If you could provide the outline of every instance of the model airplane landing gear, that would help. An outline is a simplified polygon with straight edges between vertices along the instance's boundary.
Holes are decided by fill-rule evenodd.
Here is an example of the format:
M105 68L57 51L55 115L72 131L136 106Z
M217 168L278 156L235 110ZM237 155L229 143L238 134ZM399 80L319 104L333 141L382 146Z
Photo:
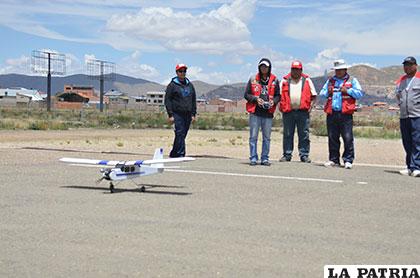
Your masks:
M112 182L110 184L109 190L110 188L110 193L114 193L114 186Z

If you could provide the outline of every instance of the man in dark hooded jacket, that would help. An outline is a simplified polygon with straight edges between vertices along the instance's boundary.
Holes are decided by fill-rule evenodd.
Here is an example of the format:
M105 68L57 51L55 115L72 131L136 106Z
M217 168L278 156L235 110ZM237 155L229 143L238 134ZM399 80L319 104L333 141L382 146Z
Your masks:
M273 116L277 105L280 99L280 93L279 82L274 74L271 73L271 63L268 59L264 58L260 60L258 67L258 72L255 76L251 77L247 85L244 97L247 101L246 105L246 109L249 114L250 138L249 137L250 155L250 165L253 166L257 164L258 159L257 148L257 144L259 129L261 128L263 137L261 159L261 165L268 166L272 165L269 161L270 141Z
M196 93L193 84L186 77L187 66L184 64L178 64L176 67L176 72L177 76L173 78L167 87L165 93L165 104L168 115L168 121L175 124L175 136L173 146L169 156L172 157L184 157L186 152L185 141L191 122L196 120Z

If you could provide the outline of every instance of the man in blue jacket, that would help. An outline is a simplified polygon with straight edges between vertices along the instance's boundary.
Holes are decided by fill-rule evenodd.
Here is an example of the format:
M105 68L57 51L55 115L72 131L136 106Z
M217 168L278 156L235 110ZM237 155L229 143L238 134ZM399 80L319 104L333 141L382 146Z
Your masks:
M358 80L347 73L347 66L344 60L341 59L334 62L335 75L326 82L319 94L321 98L327 99L324 109L327 115L327 128L328 136L329 160L324 166L340 166L340 135L343 139L344 145L344 152L342 156L345 169L351 169L353 165L353 161L355 156L354 151L353 122L353 114L356 108L356 100L360 99L363 95L362 89Z
M175 136L173 146L169 156L172 157L184 157L186 153L185 141L191 122L196 120L196 94L194 86L186 77L187 66L184 64L176 64L176 76L172 79L165 91L165 105L168 116L168 120L171 124L174 123L175 127Z

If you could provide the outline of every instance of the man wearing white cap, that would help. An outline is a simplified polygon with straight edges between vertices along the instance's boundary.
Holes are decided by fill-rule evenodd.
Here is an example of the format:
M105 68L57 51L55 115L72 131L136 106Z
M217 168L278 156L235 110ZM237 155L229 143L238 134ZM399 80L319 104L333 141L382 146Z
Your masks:
M309 76L303 73L303 67L301 61L292 61L290 73L283 77L280 84L280 92L281 98L279 108L282 113L283 125L283 155L279 162L286 162L291 161L294 146L294 135L296 127L297 127L299 141L298 142L298 147L300 159L301 162L310 163L309 153L310 149L309 129L310 119L309 115L317 94L314 86Z
M257 149L257 143L259 130L261 127L262 133L262 139L261 165L268 166L272 165L270 164L269 157L272 123L275 110L280 98L279 91L279 83L275 75L271 73L271 68L272 68L270 60L263 58L258 62L258 73L249 79L244 96L247 101L246 105L246 109L249 114L250 136L249 140L250 154L250 165L253 166L257 165L258 158Z
M194 86L186 77L187 66L184 64L177 64L175 68L177 76L173 78L167 87L165 93L165 105L168 116L168 120L171 124L174 123L175 127L175 136L173 146L169 156L172 157L184 157L186 153L185 141L191 122L196 120L196 94Z
M344 162L344 166L347 170L352 168L355 155L354 150L353 123L353 114L356 108L356 100L363 96L363 92L359 82L356 78L350 76L347 72L348 65L341 59L334 62L335 75L327 81L320 92L320 96L327 99L324 110L327 115L328 147L329 147L329 160L324 166L340 166L340 135L343 139L344 145L344 152L342 156Z
M405 175L409 175L415 177L420 177L420 72L417 71L417 63L415 58L411 56L404 59L403 64L405 75L401 76L397 82L396 95L400 109L400 123L401 135L405 152L406 152L406 169L400 171L400 174Z

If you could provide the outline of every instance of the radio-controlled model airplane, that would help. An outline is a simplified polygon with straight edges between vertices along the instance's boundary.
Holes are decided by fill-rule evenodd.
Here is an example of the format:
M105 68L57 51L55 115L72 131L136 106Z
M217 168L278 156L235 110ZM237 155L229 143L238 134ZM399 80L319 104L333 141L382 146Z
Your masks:
M114 193L114 184L122 181L134 179L139 177L161 173L163 172L165 168L175 168L173 167L165 167L164 163L170 163L190 161L196 160L191 157L168 158L163 159L163 148L157 148L152 159L148 160L120 161L100 160L76 158L61 158L60 161L68 163L74 166L93 166L104 167L101 169L102 177L97 182L104 180L110 181L110 192ZM140 189L141 192L145 192L146 188L143 184Z

